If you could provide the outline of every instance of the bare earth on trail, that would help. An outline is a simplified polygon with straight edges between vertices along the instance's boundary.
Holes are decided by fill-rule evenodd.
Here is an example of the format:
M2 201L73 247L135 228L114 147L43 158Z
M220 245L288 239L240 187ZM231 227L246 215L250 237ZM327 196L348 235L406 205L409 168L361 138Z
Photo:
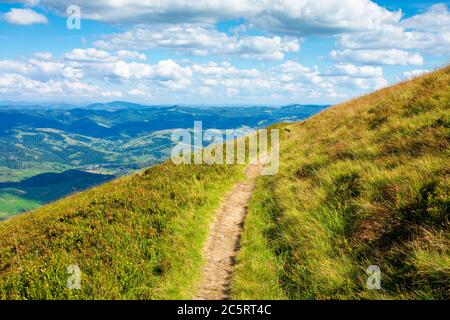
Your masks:
M204 247L204 254L206 261L199 284L196 299L199 300L220 300L229 298L229 289L232 271L235 261L236 254L238 250L244 219L247 212L247 206L254 188L256 178L260 173L261 169L261 165L249 165L246 171L246 180L235 185L232 190L228 193L216 214L216 219L210 229L209 234Z

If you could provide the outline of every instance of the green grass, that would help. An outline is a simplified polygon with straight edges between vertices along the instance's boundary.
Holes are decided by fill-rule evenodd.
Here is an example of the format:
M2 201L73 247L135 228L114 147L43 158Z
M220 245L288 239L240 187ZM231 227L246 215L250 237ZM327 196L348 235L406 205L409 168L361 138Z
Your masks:
M69 169L69 167L65 166L52 164L48 163L41 163L40 168L20 169L11 169L4 166L0 166L0 182L18 182L25 179L41 173L52 171L64 171L65 169Z
M232 283L232 297L242 299L449 299L450 264L448 223L449 189L449 147L450 66L428 75L336 106L300 123L276 125L282 130L280 171L277 175L261 177L251 200ZM122 178L53 203L28 213L0 222L0 299L188 299L193 297L202 264L202 247L219 201L235 182L243 178L243 166L207 165L175 165L168 161L135 175ZM367 290L365 269L370 265L379 265L382 273L382 290ZM77 264L82 271L81 290L67 289L67 266Z
M71 194L79 190L84 190L109 180L114 176L103 176L92 174L87 174L81 171L71 170L72 174L65 173L61 173L58 180L52 180L46 175L33 176L34 182L30 185L23 181L14 185L7 187L0 186L0 219L12 216L19 213L34 209L42 205Z
M232 288L234 299L449 299L450 259L449 213L450 113L450 66L429 75L385 89L331 108L303 122L284 126L281 151L281 166L279 175L261 178L249 208ZM378 265L381 270L381 290L368 290L366 268L370 265Z
M56 202L31 212L8 219L0 224L0 298L5 299L175 299L192 297L202 262L201 249L216 208L224 193L237 181L243 177L243 166L214 165L210 166L184 165L176 166L168 162L152 167L144 172L116 180L101 186ZM66 285L68 276L67 267L72 264L77 264L82 272L81 290L69 290Z
M6 189L0 189L0 220L6 218L10 216L14 213L20 212L26 210L30 210L40 206L42 204L39 202L31 199L27 199L23 197L20 190L8 188Z

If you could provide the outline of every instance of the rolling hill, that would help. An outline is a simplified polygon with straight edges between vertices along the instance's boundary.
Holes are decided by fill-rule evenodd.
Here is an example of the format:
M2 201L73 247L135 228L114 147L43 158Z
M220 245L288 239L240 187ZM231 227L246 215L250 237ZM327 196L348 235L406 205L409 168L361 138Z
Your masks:
M423 299L449 298L450 258L449 247L449 146L450 66L427 75L330 108L302 122L274 125L282 131L280 163L280 173L258 178L249 206L232 281L232 298L247 299ZM203 261L202 248L219 202L235 183L243 179L244 165L174 165L169 161L133 175L121 178L0 223L0 299L152 299L193 298ZM366 268L372 265L380 266L382 286L381 290L368 290ZM68 268L76 264L82 272L81 289L72 291L67 286Z

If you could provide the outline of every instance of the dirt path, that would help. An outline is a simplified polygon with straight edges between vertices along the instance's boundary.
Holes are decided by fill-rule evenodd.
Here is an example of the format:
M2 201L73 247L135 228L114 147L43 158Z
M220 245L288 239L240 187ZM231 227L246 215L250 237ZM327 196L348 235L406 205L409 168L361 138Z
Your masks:
M235 259L239 246L240 238L249 200L255 185L255 181L261 170L261 165L250 165L246 171L246 180L235 185L225 198L221 206L217 212L215 221L211 226L208 237L205 244L204 253L206 263L202 271L202 276L198 288L196 300L218 300L229 299L229 293L232 270L235 263Z

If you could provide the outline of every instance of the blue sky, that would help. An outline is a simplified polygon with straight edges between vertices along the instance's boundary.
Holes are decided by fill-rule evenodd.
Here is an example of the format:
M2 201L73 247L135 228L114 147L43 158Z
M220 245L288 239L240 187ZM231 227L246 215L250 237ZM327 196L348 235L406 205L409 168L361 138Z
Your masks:
M113 0L85 1L26 0L22 1L3 1L0 6L0 101L11 101L83 103L100 101L123 100L151 104L181 103L188 104L258 104L277 105L289 103L336 103L429 71L449 63L450 31L449 2L422 1L352 0L239 0L185 1L178 0L144 1L124 0L119 3ZM81 29L69 29L67 8L74 4L80 11Z

